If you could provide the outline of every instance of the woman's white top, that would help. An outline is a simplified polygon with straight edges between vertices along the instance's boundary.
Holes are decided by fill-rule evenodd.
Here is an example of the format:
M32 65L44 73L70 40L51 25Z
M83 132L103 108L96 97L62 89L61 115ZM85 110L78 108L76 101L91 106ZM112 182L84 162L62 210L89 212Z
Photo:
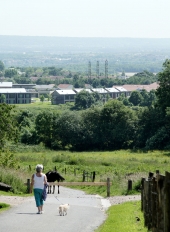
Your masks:
M34 175L34 189L44 189L44 184L45 174L41 174L43 175L41 177L38 177L35 173Z

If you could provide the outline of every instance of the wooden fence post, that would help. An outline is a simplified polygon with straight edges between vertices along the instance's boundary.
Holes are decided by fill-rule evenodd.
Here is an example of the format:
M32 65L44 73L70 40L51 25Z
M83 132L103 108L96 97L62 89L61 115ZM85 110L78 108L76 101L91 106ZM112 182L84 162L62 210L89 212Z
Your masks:
M164 193L164 207L165 205L164 212L164 232L169 232L170 230L170 174L169 172L165 172L165 178Z
M131 191L132 189L132 180L128 180L128 191Z
M158 196L157 191L157 186L156 179L154 176L151 183L151 217L152 215L151 227L153 232L158 232L157 229L157 200Z
M157 218L158 216L157 225L158 231L164 231L164 222L165 218L164 211L165 206L164 193L165 176L159 174L157 177L157 183L158 199L158 208L157 212L158 210Z
M144 183L146 179L144 178L142 178L141 183L141 211L145 210L144 209Z
M96 181L95 180L95 170L93 173L92 182Z
M83 180L81 181L85 182L85 169L83 172Z
M147 216L148 220L148 224L147 226L149 231L152 227L152 191L151 193L152 188L151 188L153 176L154 176L154 173L150 172L149 171L148 182L148 218Z
M27 179L27 193L30 193L30 179Z
M146 228L148 225L148 184L149 186L147 178L144 183L144 196L143 200L144 204L143 210L144 214L144 224Z
M110 178L107 178L107 197L110 197Z

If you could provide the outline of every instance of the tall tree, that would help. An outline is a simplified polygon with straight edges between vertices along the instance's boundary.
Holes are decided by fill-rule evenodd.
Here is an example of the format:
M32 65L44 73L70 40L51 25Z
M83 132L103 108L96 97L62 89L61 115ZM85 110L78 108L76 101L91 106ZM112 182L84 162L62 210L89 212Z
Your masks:
M143 100L143 98L140 92L138 91L133 91L130 96L129 98L129 102L130 102L135 106L139 105Z
M5 72L5 77L7 77L11 78L17 75L17 70L13 68L8 68L10 69L6 69Z
M2 103L1 105L0 103L0 148L1 150L4 146L6 141L9 140L13 140L17 141L18 130L16 125L16 121L15 121L13 116L12 113L12 109L15 107L5 104L6 103Z
M102 143L105 149L117 149L128 148L132 147L134 138L135 138L136 126L137 118L134 111L133 111L129 108L125 106L124 106L122 102L117 100L109 100L104 106L104 107L101 112L101 122L100 129L102 132L101 137Z
M82 91L78 93L75 97L75 107L78 109L86 109L90 107L95 101L95 100L94 96L90 93L84 90L82 90Z
M6 103L6 96L3 94L1 94L0 101L2 103Z
M40 95L40 101L43 103L45 99L44 95Z
M167 59L164 63L163 66L164 70L158 74L158 77L159 87L156 91L156 95L158 99L157 100L158 106L165 111L166 107L170 107L170 60Z
M40 113L39 113L36 118L35 123L35 128L37 132L38 138L39 136L39 141L44 143L46 147L51 147L52 142L54 138L53 139L53 135L56 136L53 132L54 124L57 118L57 114L54 113L49 111L45 111Z
M4 71L5 67L2 61L0 61L0 72Z
M54 142L55 146L58 142L62 148L68 147L66 148L74 148L79 144L81 143L82 137L81 120L80 113L75 111L76 112L67 111L63 111L62 113L55 122L54 129L53 133L54 133Z

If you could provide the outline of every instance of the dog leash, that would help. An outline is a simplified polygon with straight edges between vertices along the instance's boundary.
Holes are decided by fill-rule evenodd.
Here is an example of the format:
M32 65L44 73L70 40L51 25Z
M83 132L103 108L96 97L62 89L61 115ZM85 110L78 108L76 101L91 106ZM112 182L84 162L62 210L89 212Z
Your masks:
M58 196L54 196L62 205L63 203L56 197Z

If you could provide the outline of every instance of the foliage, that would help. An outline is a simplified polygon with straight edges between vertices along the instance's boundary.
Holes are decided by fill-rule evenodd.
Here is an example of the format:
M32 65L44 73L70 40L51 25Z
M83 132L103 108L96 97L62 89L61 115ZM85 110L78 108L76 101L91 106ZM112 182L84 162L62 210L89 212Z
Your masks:
M6 96L3 94L1 94L0 99L1 104L2 103L6 103Z
M54 132L54 124L58 116L58 114L48 111L44 111L40 113L39 113L36 118L35 121L35 129L38 135L38 138L39 142L43 142L47 147L51 147L54 139L55 139L57 135Z
M158 97L157 103L159 107L165 111L166 107L170 107L170 90L169 92L170 84L170 60L167 59L164 63L163 66L163 71L158 74L158 77L159 87L156 91L157 99Z
M101 121L100 125L101 137L101 145L105 145L105 149L113 149L130 148L132 145L134 141L135 131L136 131L135 126L137 118L136 119L135 113L130 109L117 100L109 100L104 106L101 113Z
M9 207L10 209L10 205L5 203L0 203L0 212L1 212L8 209Z
M3 76L11 78L17 75L17 70L13 68L10 68L5 70L5 75Z
M147 149L149 148L147 140L154 136L162 127L166 127L168 132L170 127L169 122L169 114L165 117L164 113L158 108L153 106L153 101L147 102L152 106L139 107L131 107L131 104L125 96L120 96L118 100L110 99L107 103L100 105L92 106L88 109L76 111L74 106L70 104L53 106L46 102L45 102L43 106L39 103L33 104L26 108L30 110L24 110L25 105L16 106L18 109L22 109L20 112L17 110L16 117L19 124L18 128L20 131L20 141L26 144L36 144L43 142L45 146L54 149L90 150L117 149L123 148L125 149L134 147L139 148L145 148L147 142ZM168 136L164 143L159 143L163 146L155 147L161 149L170 145L167 141ZM146 93L145 91L141 91L142 96L150 97L150 93ZM124 102L127 99L127 107ZM151 95L154 96L154 91Z
M92 93L87 92L89 91L83 90L81 91L76 95L75 100L75 108L78 109L86 109L90 107L97 102L100 101L101 98L99 93L96 92Z
M15 170L18 166L18 161L14 154L7 150L6 150L2 152L0 152L0 166L3 167L15 168Z
M40 101L43 103L45 99L44 95L40 95Z
M4 71L5 67L3 62L0 60L0 72Z
M0 150L2 149L5 144L6 141L9 140L17 140L18 131L16 125L16 121L15 123L14 116L12 114L12 109L15 107L5 104L6 103L2 103L1 105L0 103Z
M2 182L6 184L11 186L12 188L12 192L16 194L26 193L26 187L23 182L23 179L21 179L21 175L20 173L20 177L15 170L6 168L1 168L0 171L0 182Z
M15 115L17 116L15 116L18 123L18 128L20 132L19 141L26 144L36 144L37 142L37 140L35 128L35 115L28 110L22 110Z
M56 144L59 148L60 146L63 148L73 146L73 147L76 146L77 142L79 144L82 138L81 135L82 135L82 131L80 114L76 113L78 112L63 111L56 121L55 122L53 134L54 142L53 141L53 146L56 146Z
M130 101L128 102L130 102L135 106L139 105L143 100L143 96L141 95L139 91L133 91L130 96L128 100Z

